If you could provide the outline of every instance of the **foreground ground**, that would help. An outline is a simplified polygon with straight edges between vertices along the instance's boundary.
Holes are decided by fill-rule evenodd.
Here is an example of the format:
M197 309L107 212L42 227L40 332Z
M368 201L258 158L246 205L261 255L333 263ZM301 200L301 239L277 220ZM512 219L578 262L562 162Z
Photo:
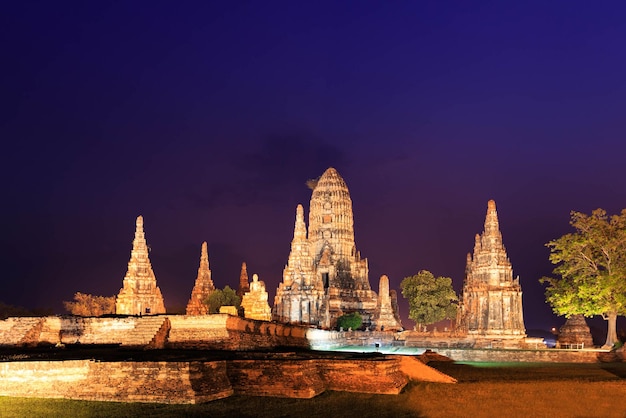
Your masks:
M399 395L374 395L340 392L327 392L310 400L234 396L229 398L199 405L128 404L118 403L0 397L0 417L121 417L175 417L179 416L242 417L442 417L462 416L483 417L499 416L518 417L626 417L626 363L592 364L528 364L486 363L466 364L441 362L428 364L460 380L458 384L412 383Z

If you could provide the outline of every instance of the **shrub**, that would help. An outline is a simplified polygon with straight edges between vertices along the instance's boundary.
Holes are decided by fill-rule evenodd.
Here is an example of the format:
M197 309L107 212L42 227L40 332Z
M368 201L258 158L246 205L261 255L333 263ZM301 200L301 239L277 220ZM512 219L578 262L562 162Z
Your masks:
M337 326L346 330L350 329L355 330L361 327L362 323L362 318L358 311L353 313L345 314L338 318L337 322Z

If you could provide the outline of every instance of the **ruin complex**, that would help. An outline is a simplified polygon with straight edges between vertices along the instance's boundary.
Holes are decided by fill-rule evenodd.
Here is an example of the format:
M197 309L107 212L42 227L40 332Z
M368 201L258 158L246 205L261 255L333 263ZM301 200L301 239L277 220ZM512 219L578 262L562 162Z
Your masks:
M378 296L371 289L368 277L368 264L366 259L362 259L356 248L354 236L352 203L346 182L333 167L327 169L315 184L310 201L308 235L302 205L297 205L293 239L287 264L283 273L283 280L277 289L273 311L273 319L281 322L314 325L324 328L330 328L336 325L337 318L346 313L359 312L363 318L364 326L377 327L377 314Z
M463 290L462 301L460 305L458 323L461 330L479 338L483 337L489 339L522 339L526 336L522 308L522 294L519 277L514 279L511 264L502 241L495 201L489 200L484 227L484 232L480 235L476 234L473 255L467 255L466 273Z
M264 282L258 280L258 275L253 273L253 279L249 286L249 291L244 294L241 301L241 308L243 309L245 318L268 321L271 320L271 310L268 301L268 295Z
M198 269L198 273L191 296L186 308L186 315L204 315L209 313L208 307L204 302L216 288L211 278L211 271L209 268L209 263L207 246L207 242L202 242L200 264Z
M149 259L148 248L143 227L143 216L138 216L136 220L136 228L133 246L127 272L123 280L123 285L116 299L116 314L128 315L161 314L166 312L162 295L160 290L156 283L156 278Z

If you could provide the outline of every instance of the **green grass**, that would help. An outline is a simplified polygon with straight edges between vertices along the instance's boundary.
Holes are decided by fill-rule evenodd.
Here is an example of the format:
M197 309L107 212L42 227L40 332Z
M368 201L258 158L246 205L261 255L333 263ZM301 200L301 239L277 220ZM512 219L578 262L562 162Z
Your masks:
M236 396L200 405L137 404L0 397L0 417L133 417L339 417L454 417L459 416L482 417L500 416L515 417L626 417L626 363L598 364L494 363L437 363L432 365L460 380L457 384L410 383L400 395L375 395L341 392L327 392L310 400Z

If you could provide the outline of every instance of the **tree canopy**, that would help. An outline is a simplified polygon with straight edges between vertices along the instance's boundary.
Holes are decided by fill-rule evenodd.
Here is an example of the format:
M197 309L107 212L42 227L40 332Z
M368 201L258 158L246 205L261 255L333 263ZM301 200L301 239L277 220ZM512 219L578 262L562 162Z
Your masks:
M448 277L436 277L430 272L426 270L422 270L418 274L404 278L400 285L402 294L409 302L409 318L413 319L419 326L431 324L446 319L452 319L456 317L458 297L452 286L452 279Z
M237 295L235 291L228 286L225 286L224 290L215 289L204 302L209 307L209 313L219 313L220 306L234 306L239 309L241 302L241 298Z
M602 315L608 322L607 338L605 346L612 346L617 341L616 324L616 316L626 314L626 209L619 214L608 217L604 209L596 209L589 215L572 210L570 223L575 231L545 244L551 249L550 261L557 266L553 271L558 277L544 277L539 280L548 285L545 293L547 302L551 305L555 313L569 317L575 314L582 314L586 316Z
M63 302L65 309L73 315L86 316L98 316L115 313L115 296L107 297L81 293L77 291L74 295L73 301L65 301Z

